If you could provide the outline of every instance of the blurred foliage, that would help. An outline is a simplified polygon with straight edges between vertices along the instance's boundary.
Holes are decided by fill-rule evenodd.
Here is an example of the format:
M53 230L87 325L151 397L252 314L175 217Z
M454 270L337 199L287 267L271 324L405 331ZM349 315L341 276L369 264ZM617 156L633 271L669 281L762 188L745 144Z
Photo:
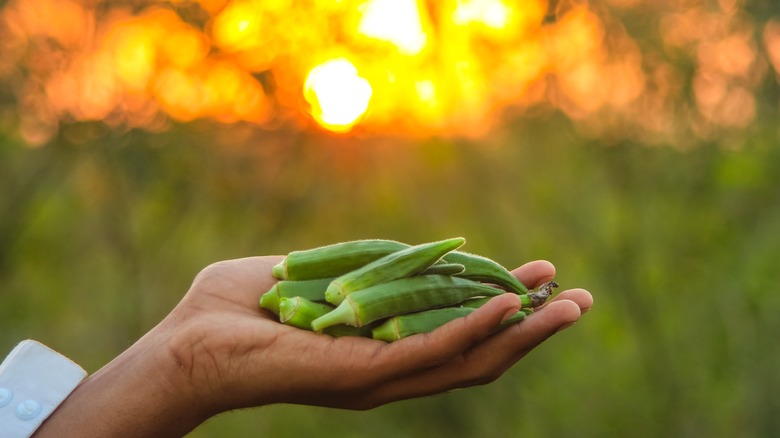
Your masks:
M418 242L457 235L466 236L468 248L513 267L538 257L554 261L563 287L585 287L593 292L597 306L578 325L542 346L492 385L400 403L361 413L307 407L275 406L218 416L192 433L192 437L269 435L278 436L488 436L523 432L523 436L774 436L780 433L776 338L780 325L780 298L772 288L780 279L777 263L780 257L780 149L776 147L778 132L771 121L755 127L738 151L710 143L688 150L620 144L608 146L580 137L564 118L515 122L481 142L433 139L413 144L373 138L328 138L292 132L261 133L235 126L188 125L164 133L116 132L91 124L69 126L50 147L28 150L6 136L1 143L2 206L0 269L4 302L0 312L0 347L7 350L22 338L39 338L94 371L152 327L180 299L194 275L211 261L257 254L273 254L348 239L379 237Z
M779 436L780 352L776 349L780 323L780 295L773 289L780 281L780 121L777 67L780 61L780 12L773 2L657 2L648 14L629 0L611 0L604 22L629 34L643 52L642 66L673 64L680 87L664 91L663 118L646 106L631 106L624 119L612 112L594 111L585 124L570 107L535 106L497 121L488 135L468 140L448 137L398 138L386 133L337 135L285 125L274 127L197 121L181 124L166 119L164 129L153 131L56 117L46 143L33 148L23 142L24 113L13 113L20 97L15 80L0 84L0 351L9 351L20 339L35 338L68 355L92 373L122 351L163 318L183 295L200 269L217 260L263 254L279 254L343 240L378 237L414 243L455 236L467 237L466 249L494 258L510 268L536 258L553 261L563 288L583 287L594 293L595 307L575 327L551 339L493 384L359 412L297 406L272 406L219 415L190 434L195 438L231 436L422 437L520 435L530 437ZM706 35L707 27L673 26L667 20L691 20L728 9L724 38L683 43L683 36L658 29L694 29ZM708 56L748 53L749 71L727 76L729 62L706 70ZM748 47L733 53L716 44L748 32ZM655 96L653 86L667 82L647 80L642 97ZM714 107L706 106L722 85L726 91ZM16 78L29 72L8 67ZM702 15L685 16L684 6Z

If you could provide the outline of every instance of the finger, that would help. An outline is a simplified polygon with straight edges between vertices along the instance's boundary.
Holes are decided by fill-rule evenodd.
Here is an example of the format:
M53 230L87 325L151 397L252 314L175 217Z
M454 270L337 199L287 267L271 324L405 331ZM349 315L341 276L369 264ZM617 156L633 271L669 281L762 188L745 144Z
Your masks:
M439 366L460 355L495 332L506 314L515 312L520 306L520 300L516 294L506 293L493 298L477 310L463 318L459 318L429 333L413 336L382 346L370 365L377 377L381 381Z
M587 290L578 288L562 291L549 302L553 302L561 300L567 300L575 302L579 306L581 313L587 312L593 306L593 297ZM548 303L544 305L550 304Z
M376 388L370 398L378 404L439 393L454 389L489 383L500 377L503 373L534 348L560 330L576 322L580 315L579 305L573 301L561 300L550 304L524 321L495 334L470 350L435 369L431 369L383 384Z
M555 276L556 270L553 264L545 260L538 260L529 262L511 271L511 273L529 288L534 288L548 281L552 280Z

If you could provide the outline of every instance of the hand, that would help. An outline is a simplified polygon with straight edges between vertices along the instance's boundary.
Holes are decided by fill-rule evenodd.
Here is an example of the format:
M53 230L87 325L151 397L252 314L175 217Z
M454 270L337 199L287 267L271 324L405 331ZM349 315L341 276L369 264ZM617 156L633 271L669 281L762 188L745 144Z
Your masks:
M135 360L149 365L134 367L154 382L158 391L155 398L125 415L133 417L133 428L148 436L187 432L211 416L230 409L278 403L292 403L352 409L367 409L394 401L492 382L544 340L573 323L593 304L590 294L582 289L566 290L521 323L498 331L501 320L517 311L520 300L512 293L502 294L468 316L451 322L431 333L413 336L390 344L365 338L349 337L335 338L279 324L272 315L258 308L258 298L275 283L270 270L282 258L268 256L219 262L204 269L195 279L188 293L163 321L135 345L96 375L115 376L123 371L122 363ZM538 285L553 278L556 270L550 263L537 260L512 272L526 284ZM154 408L155 418L144 417L151 404ZM139 423L145 423L147 427L139 430ZM124 404L119 398L114 404Z

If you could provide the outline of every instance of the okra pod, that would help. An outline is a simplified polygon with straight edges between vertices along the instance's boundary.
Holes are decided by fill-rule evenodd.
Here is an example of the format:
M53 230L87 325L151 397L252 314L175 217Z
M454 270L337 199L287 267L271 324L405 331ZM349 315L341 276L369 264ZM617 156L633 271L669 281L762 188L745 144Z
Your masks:
M480 307L488 301L491 297L480 297L465 301L460 305L463 307L477 308ZM521 308L533 308L538 304L530 294L523 294L519 296L521 304Z
M281 298L289 298L299 296L315 302L325 302L325 291L333 278L326 278L324 279L319 279L295 281L287 280L278 281L272 288L260 297L259 306L272 312L277 315L279 314L279 302Z
M392 342L416 334L427 333L457 318L464 317L478 308L462 306L460 307L449 307L433 309L419 312L395 316L386 320L371 330L371 334L374 339ZM528 315L532 313L533 309L522 309L502 322L500 327L505 327L521 321Z
M374 239L343 242L306 250L293 251L286 255L282 262L273 267L272 272L275 277L280 280L304 280L337 277L354 270L368 263L392 253L410 247L407 244L391 240Z
M339 305L346 295L375 285L422 273L449 252L465 244L465 238L457 237L440 241L416 245L387 255L339 277L333 280L328 287L325 294L327 301L334 305Z
M477 309L468 307L445 307L403 315L395 316L386 320L372 330L371 332L374 339L391 342L416 334L423 333L427 333L457 318L465 316Z
M298 296L299 297L284 297L279 300L279 319L282 323L300 328L311 330L311 322L317 318L333 310L333 307L327 304L317 303Z
M478 297L469 299L465 301L460 304L461 307L474 308L474 309L480 307L485 304L488 300L492 298L490 295L486 297Z
M501 327L506 327L506 326L514 324L523 320L528 316L534 313L533 309L529 308L519 309L516 313L505 320L501 322Z
M462 265L457 263L436 263L425 270L422 274L425 275L455 275L463 272L466 268Z
M460 251L453 251L443 257L447 263L456 263L464 265L465 269L462 273L456 275L477 281L491 283L508 289L519 294L525 294L529 292L528 288L513 275L507 269L497 262L489 258L478 255Z
M359 327L383 318L435 308L451 306L477 296L495 296L506 292L501 289L470 280L451 276L431 275L424 275L393 280L350 293L335 309L312 322L312 330L320 331L329 326L341 323Z

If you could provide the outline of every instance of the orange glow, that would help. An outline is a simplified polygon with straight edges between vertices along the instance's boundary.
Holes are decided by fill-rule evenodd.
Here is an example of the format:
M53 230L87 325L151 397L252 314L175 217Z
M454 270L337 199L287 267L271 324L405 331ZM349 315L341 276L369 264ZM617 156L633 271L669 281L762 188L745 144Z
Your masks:
M435 84L430 80L420 80L415 83L416 90L420 101L426 103L430 105L435 105L437 102Z
M261 17L262 11L255 2L248 0L242 1L233 1L223 10L216 16L213 22L212 34L216 45L228 52L233 52L248 48L256 45L262 36L262 30Z
M358 28L359 33L366 36L389 42L395 45L402 54L411 55L417 54L425 48L427 36L423 28L419 5L416 0L369 0L360 6L362 16Z
M366 111L372 94L372 89L367 80L359 76L357 70L354 65L344 58L339 58L328 61L313 68L307 77L304 87L304 94L311 107L312 116L327 129L338 132L344 132L353 126Z
M98 0L9 0L0 10L0 82L18 84L20 131L38 143L54 133L62 120L103 120L110 125L160 129L169 120L189 121L204 118L226 123L245 122L265 127L318 125L330 131L345 133L359 126L361 132L410 136L442 135L475 136L489 131L505 113L521 113L536 107L563 112L576 123L600 131L632 125L649 136L683 122L680 113L690 115L689 125L714 127L696 132L715 132L716 126L745 127L757 113L754 92L771 66L780 76L780 20L771 20L761 29L739 12L740 2L721 0L713 9L696 4L669 10L659 8L659 45L690 57L690 70L646 52L609 10L658 6L634 0L611 0L596 8L583 1L558 1L556 20L545 22L549 1L467 0L311 0L173 0L131 9ZM685 108L673 108L672 102L683 90L693 90Z
M155 69L157 50L153 36L140 23L133 25L118 26L111 37L111 47L110 51L113 56L113 61L116 75L130 90L139 91L144 90Z
M763 39L768 51L768 57L777 74L780 75L780 21L776 20L772 20L765 26L763 34Z
M510 8L500 0L461 0L456 2L457 4L453 16L453 20L455 24L462 25L472 23L480 23L492 28L500 29L506 27L509 20Z

